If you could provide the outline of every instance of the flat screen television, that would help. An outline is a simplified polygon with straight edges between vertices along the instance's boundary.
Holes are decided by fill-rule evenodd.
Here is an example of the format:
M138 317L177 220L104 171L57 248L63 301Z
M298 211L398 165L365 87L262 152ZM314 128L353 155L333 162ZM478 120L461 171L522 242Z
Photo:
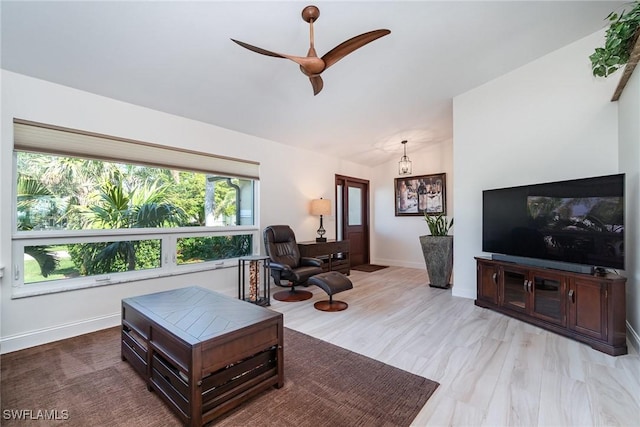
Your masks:
M494 258L517 262L524 260L537 261L530 264L586 272L583 268L573 269L572 267L624 269L624 174L612 175L488 190L483 191L482 250L493 254Z

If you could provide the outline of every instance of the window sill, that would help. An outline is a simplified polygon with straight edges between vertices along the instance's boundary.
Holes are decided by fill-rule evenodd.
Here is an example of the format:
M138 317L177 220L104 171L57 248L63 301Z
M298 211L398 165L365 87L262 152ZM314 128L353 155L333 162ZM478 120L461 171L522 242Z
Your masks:
M11 299L18 299L72 291L127 283L169 277L191 274L200 272L231 268L237 268L237 259L228 259L223 263L209 264L200 266L196 265L183 266L170 272L142 274L136 274L135 277L130 276L126 277L116 277L112 279L102 280L95 280L91 282L56 284L57 285L36 283L13 287L12 292Z

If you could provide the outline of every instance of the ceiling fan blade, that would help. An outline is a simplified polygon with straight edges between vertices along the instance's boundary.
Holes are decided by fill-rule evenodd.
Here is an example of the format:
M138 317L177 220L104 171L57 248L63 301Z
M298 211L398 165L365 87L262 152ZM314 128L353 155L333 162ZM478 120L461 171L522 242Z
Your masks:
M276 52L269 51L240 41L233 39L231 39L232 41L241 46L245 48L254 52L268 56L283 58L287 59L287 56L280 54Z
M263 55L280 58L288 59L296 63L305 69L310 75L317 74L324 69L324 64L321 59L316 56L312 56L302 57L278 53L264 49L234 39L230 39L235 43L249 50Z
M316 95L322 90L323 86L323 82L322 78L318 75L314 76L309 77L314 92L314 96Z
M322 58L325 64L325 69L328 68L350 53L363 46L383 36L390 34L390 30L384 29L380 29L361 34L346 41L337 46L325 54Z

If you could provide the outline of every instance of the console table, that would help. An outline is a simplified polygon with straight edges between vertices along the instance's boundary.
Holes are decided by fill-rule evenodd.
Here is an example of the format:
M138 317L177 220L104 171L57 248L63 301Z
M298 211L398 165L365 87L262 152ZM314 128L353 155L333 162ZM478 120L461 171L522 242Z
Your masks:
M272 386L279 388L284 384L283 369L283 314L198 287L189 287L179 289L122 299L122 330L121 353L122 360L127 360L144 379L149 390L154 390L187 426L201 426Z
M337 271L349 275L350 271L349 248L349 240L334 241L336 240L330 240L326 242L299 242L298 246L301 256L317 258L323 260L323 271Z

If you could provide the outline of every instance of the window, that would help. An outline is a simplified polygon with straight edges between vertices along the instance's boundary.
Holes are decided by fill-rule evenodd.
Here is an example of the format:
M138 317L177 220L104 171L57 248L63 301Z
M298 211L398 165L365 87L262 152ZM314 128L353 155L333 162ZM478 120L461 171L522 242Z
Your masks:
M124 162L101 158L89 158L85 152L70 156L68 144L58 143L65 153L54 153L56 144L26 142L21 136L25 125L21 122L15 125L15 227L13 237L14 260L22 260L14 266L14 297L123 282L144 278L157 277L233 265L238 257L254 253L258 235L254 208L257 192L257 180L249 177L236 177L215 172L203 172L201 165L207 162L194 163L190 157L186 162L197 166L197 170L189 170L182 166L162 167L152 156L137 164L134 159ZM81 139L81 134L45 127L45 136L59 141ZM139 148L134 142L116 140L115 144L129 153ZM157 147L149 146L151 156ZM28 123L27 132L35 132ZM42 127L36 126L35 131L42 132Z

